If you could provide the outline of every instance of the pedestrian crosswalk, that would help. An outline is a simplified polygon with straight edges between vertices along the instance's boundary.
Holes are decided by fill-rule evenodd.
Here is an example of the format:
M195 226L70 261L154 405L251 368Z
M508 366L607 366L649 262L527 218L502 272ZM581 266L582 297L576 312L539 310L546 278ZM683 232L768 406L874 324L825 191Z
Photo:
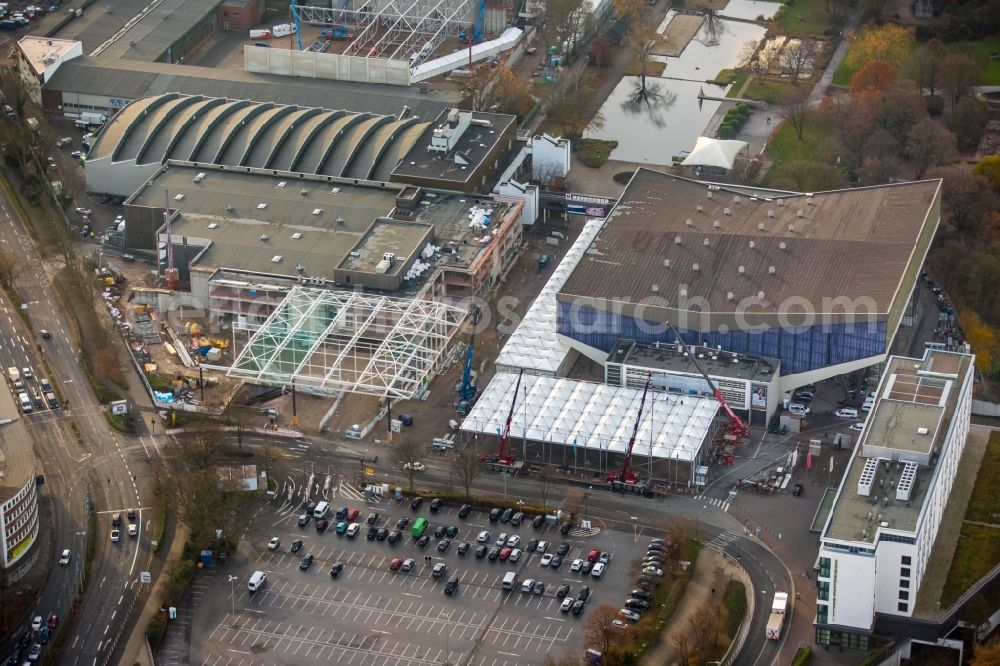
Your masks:
M728 512L731 505L731 503L729 500L725 500L718 498L703 498L702 499L711 505L721 509L724 512Z
M722 532L708 542L709 546L721 551L724 551L727 546L741 537L739 535L729 532Z
M336 496L342 498L361 502L365 501L364 493L356 489L350 484L340 480L336 490Z

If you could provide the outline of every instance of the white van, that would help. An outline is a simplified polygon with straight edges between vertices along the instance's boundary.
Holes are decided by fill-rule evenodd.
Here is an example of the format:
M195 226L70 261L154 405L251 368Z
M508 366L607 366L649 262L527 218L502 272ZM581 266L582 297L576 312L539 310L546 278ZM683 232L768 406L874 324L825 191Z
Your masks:
M262 571L255 571L250 578L248 582L248 589L250 593L253 593L264 587L266 583L267 577L266 573Z
M32 403L30 398L26 392L22 392L18 394L19 401L23 412L25 413L29 413L33 412L33 408Z
M503 578L501 586L503 590L512 590L514 587L518 579L517 573L512 571L506 573Z
M316 519L320 519L325 517L328 512L329 508L329 503L326 501L322 501L317 504L314 510L313 514Z

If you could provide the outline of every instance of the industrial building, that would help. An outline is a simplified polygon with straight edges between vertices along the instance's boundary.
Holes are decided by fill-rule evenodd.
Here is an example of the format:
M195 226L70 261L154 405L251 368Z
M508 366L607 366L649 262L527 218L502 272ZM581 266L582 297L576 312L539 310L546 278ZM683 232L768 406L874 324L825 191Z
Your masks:
M42 86L51 79L64 63L83 55L82 43L78 41L30 36L26 36L17 41L17 71L25 92L29 99L40 107L42 103Z
M894 621L904 635L917 635L905 628L904 618L915 618L915 608L949 496L954 486L974 481L956 476L969 432L974 373L973 355L928 350L922 359L893 357L888 360L872 409L843 478L822 532L818 561L816 643L868 650L871 637L886 621Z
M0 429L0 538L2 542L2 565L5 585L15 581L29 571L39 550L31 548L36 542L39 529L38 495L34 453L26 425L18 419L20 413L11 392L3 390L0 394L0 417L10 421ZM36 553L30 561L24 559L31 552Z

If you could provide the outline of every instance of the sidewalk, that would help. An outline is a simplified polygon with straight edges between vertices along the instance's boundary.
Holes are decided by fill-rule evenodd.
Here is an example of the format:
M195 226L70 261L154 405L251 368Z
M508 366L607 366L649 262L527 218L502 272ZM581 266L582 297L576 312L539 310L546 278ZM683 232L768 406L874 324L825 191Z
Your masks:
M677 633L690 634L691 629L689 620L704 606L714 598L721 600L729 580L741 580L749 592L754 588L743 569L724 556L716 548L704 547L700 551L695 566L695 574L688 584L684 594L672 617L665 627L659 642L655 647L644 654L640 662L640 666L660 666L677 663L679 659L671 637ZM753 608L748 608L748 620Z
M153 617L160 612L160 597L162 589L166 582L166 577L163 573L163 564L177 558L182 554L187 535L187 529L179 523L171 538L169 551L165 555L151 592L147 596L139 616L123 651L122 664L137 664L141 666L156 666L146 639L146 628Z

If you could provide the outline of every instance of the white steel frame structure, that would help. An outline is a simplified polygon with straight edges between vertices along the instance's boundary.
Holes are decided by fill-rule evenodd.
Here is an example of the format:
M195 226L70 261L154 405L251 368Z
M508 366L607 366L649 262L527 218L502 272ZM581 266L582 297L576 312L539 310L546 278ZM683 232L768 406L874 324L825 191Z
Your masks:
M443 353L467 314L462 309L435 301L394 298L349 291L295 287L248 342L227 373L229 377L275 386L294 384L321 393L351 392L390 398L408 399L418 396L437 370Z
M349 0L350 8L329 8L295 5L300 21L313 25L344 25L352 28L355 36L343 53L350 55L407 60L411 54L421 51L425 45L432 44L431 52L448 37L455 37L473 23L476 11L473 0Z

